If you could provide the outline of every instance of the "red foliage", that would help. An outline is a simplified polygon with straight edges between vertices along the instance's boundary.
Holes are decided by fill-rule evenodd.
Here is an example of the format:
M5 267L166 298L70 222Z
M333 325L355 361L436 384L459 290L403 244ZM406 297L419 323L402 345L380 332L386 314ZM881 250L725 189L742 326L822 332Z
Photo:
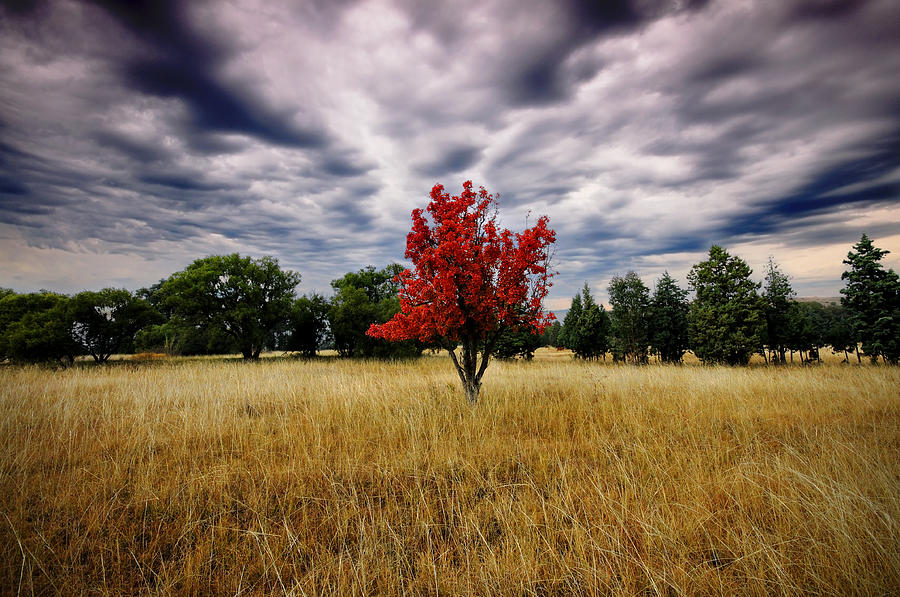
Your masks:
M540 217L535 226L517 234L496 226L496 199L482 187L476 194L471 181L467 181L460 196L450 196L439 183L431 191L427 217L420 208L412 212L412 229L407 238L406 257L415 265L415 271L406 270L399 274L401 311L385 324L371 326L367 333L371 336L393 340L418 339L424 342L441 341L445 346L458 341L473 343L491 342L494 335L504 328L529 329L539 333L553 320L553 314L543 312L542 302L548 291L553 273L548 271L549 247L555 240L555 232L548 227L548 217Z

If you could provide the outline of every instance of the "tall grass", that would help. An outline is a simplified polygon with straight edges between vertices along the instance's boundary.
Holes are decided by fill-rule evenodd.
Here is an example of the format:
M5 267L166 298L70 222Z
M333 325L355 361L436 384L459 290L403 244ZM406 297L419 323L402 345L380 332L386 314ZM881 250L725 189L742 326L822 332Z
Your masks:
M900 369L829 365L807 368L628 367L560 360L491 364L478 407L467 407L449 361L442 357L403 363L271 360L258 363L180 360L51 371L9 367L0 369L0 587L4 594L202 594L389 595L460 594L493 595L898 594L900 586Z

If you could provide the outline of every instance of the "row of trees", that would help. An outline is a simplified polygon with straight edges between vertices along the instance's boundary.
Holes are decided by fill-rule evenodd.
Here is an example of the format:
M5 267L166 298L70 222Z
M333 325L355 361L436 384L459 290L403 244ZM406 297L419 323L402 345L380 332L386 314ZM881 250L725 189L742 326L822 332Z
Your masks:
M334 347L342 357L410 357L437 346L412 337L398 342L366 334L372 325L388 322L400 311L398 276L404 269L395 263L379 270L371 266L332 281L332 298L315 293L297 298L294 293L301 274L281 269L274 258L253 259L235 254L202 258L155 285L137 292L111 288L68 296L50 292L20 294L0 288L0 358L18 362L60 361L70 363L81 354L103 363L114 353L137 351L195 354L241 353L246 359L257 359L263 349L279 349L312 356L323 347ZM888 252L876 247L865 234L848 255L841 306L796 301L789 279L770 258L762 285L752 280L749 265L715 245L706 260L692 267L687 280L694 299L666 272L651 291L633 271L613 278L609 286L610 312L595 301L587 284L574 298L563 324L557 321L539 336L527 328L504 327L492 341L495 357L530 357L542 344L571 348L580 359L605 358L608 352L616 362L645 363L653 356L663 362L678 363L689 349L705 362L744 364L757 352L771 362L815 358L826 345L850 358L851 353L896 364L900 355L900 283L897 274L879 263Z
M132 293L124 289L107 288L68 296L51 292L19 294L7 289L0 290L0 361L72 363L80 355L91 355L96 362L106 362L112 354L136 351L164 352L170 354L212 354L241 353L245 359L257 359L264 349L279 349L312 356L324 346L333 346L343 356L376 357L410 356L420 354L425 345L415 342L392 343L367 336L365 332L374 323L385 323L399 310L398 287L393 278L403 269L396 263L378 271L372 266L333 281L334 296L329 300L317 293L297 298L294 293L301 274L281 268L273 257L254 259L234 254L202 258L149 288Z
M613 278L608 288L611 312L595 302L587 285L574 297L563 325L557 331L556 344L573 350L579 358L594 359L610 353L615 361L644 363L654 354L661 362L676 363L691 349L703 362L745 365L754 353L763 354L768 362L784 363L798 351L801 360L817 359L819 350L828 345L848 359L852 351L861 359L859 349L874 361L879 358L896 365L900 356L900 283L894 270L885 270L879 262L888 251L876 248L865 234L843 262L849 266L842 277L846 282L840 306L797 301L788 277L770 258L762 285L751 278L752 270L743 260L714 245L706 260L693 266L688 275L689 288L696 296L689 302L687 293L665 272L651 292L634 272Z

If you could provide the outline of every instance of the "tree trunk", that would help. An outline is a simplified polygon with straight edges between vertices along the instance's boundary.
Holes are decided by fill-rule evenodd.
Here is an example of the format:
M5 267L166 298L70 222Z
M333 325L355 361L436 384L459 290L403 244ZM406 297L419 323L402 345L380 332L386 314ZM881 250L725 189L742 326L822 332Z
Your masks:
M464 387L466 398L467 403L471 405L477 404L479 396L480 390L480 385L473 383L466 383Z
M861 358L859 350L859 347L858 342L855 347L857 359L858 359L858 364L861 364Z
M462 351L461 360L456 356L455 347L449 344L445 346L457 371L465 392L467 403L471 405L477 404L480 392L481 380L488 364L499 333L486 341L481 352L481 361L478 360L479 341L471 338L465 339L461 342Z

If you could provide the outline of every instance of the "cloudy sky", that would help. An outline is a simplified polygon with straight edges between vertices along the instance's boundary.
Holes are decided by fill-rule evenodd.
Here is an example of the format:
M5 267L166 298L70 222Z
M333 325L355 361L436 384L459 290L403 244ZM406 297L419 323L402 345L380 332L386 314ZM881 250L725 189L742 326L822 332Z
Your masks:
M780 263L801 295L837 296L845 253L864 231L891 254L886 263L896 269L900 263L900 7L896 0L641 0L307 1L24 1L3 2L0 17L0 285L23 291L45 288L69 292L107 286L144 287L209 254L272 255L304 276L300 291L329 292L328 281L360 267L402 261L411 210L426 205L429 189L438 181L456 193L467 178L499 195L503 224L521 230L529 217L547 213L558 235L555 261L559 274L547 304L562 309L585 280L603 297L611 275L634 269L650 284L666 269L686 285L685 274L715 241L749 262L759 278L770 254Z

